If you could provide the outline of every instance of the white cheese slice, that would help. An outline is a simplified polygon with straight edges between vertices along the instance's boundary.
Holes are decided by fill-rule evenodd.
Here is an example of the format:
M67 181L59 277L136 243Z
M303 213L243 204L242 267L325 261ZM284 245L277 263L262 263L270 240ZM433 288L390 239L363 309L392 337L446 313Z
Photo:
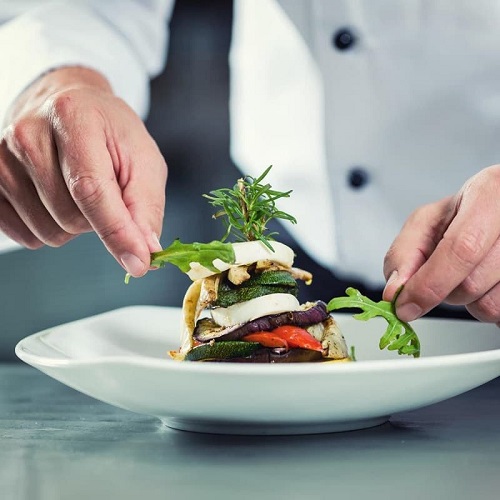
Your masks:
M300 305L296 297L290 294L282 293L276 293L263 296L243 302L232 305L226 308L214 308L211 312L213 320L219 325L226 327L247 322L260 317L272 314L276 314L288 311L299 310Z
M292 249L283 243L272 241L270 243L274 251L270 250L266 245L259 241L252 241L248 242L232 243L235 255L235 261L232 265L219 259L215 259L212 264L219 270L215 272L203 266L197 262L190 262L190 269L186 274L194 281L225 271L229 268L253 263L262 260L270 260L287 267L292 267L294 259L294 253Z

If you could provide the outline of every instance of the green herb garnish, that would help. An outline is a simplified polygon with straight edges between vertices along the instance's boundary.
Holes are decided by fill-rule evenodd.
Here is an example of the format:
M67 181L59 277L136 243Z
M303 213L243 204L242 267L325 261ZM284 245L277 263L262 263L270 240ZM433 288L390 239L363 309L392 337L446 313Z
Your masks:
M277 232L268 233L267 225L271 219L281 219L296 224L296 219L288 213L278 210L275 202L282 198L289 198L291 191L283 192L272 189L269 183L264 184L263 181L273 166L269 166L258 178L247 176L238 180L232 188L223 188L211 191L203 196L208 199L210 204L219 209L212 217L216 218L223 217L223 222L227 230L220 241L226 241L231 234L237 241L260 241L272 250L272 247L269 242Z
M178 267L182 272L187 273L191 268L191 263L196 262L214 272L220 272L213 264L214 260L218 259L231 264L235 262L235 257L234 250L231 244L218 241L213 241L209 243L200 243L196 242L187 244L183 243L177 238L170 246L160 251L151 254L151 266L160 268L169 263ZM125 278L125 283L129 282L130 276L128 273Z
M346 290L347 297L335 297L328 303L327 308L329 312L335 310L345 308L358 308L364 312L353 315L354 318L365 321L378 316L382 317L387 321L388 325L384 334L381 338L379 344L380 349L397 350L399 354L411 355L416 358L420 356L420 342L417 335L411 326L407 323L400 320L397 316L395 310L395 302L399 294L400 290L396 294L392 302L381 300L383 301L376 302L364 296L357 290L351 287Z

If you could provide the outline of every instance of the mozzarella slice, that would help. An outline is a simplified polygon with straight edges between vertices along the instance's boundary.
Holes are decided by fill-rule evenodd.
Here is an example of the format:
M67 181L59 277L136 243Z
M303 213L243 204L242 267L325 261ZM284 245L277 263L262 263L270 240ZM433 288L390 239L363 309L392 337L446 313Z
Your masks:
M271 250L260 241L251 241L247 242L241 242L232 244L235 255L235 262L230 264L219 259L213 260L213 265L219 271L215 272L203 266L197 262L190 262L190 269L186 274L194 281L225 271L232 267L250 264L258 261L269 260L280 264L287 267L292 267L294 259L294 253L292 249L282 243L274 241L270 243L274 251Z
M276 314L300 309L300 305L296 297L290 294L281 293L271 294L259 297L224 308L219 307L212 310L211 313L213 319L218 325L226 327L247 322L260 317L272 314Z

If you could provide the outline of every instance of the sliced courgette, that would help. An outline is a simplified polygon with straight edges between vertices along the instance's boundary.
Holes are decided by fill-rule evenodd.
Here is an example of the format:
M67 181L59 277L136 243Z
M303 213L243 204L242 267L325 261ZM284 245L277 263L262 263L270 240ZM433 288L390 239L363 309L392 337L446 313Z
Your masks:
M256 298L265 295L276 293L289 293L295 296L298 294L298 287L295 279L286 271L268 271L256 274L244 282L240 285L234 285L226 278L219 284L217 300L212 305L222 307L228 307L234 304Z
M265 295L277 293L289 293L297 297L297 288L295 288L284 286L259 286L249 287L227 291L220 293L217 300L214 304L215 306L224 307L228 307L232 305L253 299Z
M250 356L252 354L261 347L259 343L254 342L234 341L222 341L208 344L203 344L194 348L186 354L184 359L187 361L197 361L225 359L237 358Z

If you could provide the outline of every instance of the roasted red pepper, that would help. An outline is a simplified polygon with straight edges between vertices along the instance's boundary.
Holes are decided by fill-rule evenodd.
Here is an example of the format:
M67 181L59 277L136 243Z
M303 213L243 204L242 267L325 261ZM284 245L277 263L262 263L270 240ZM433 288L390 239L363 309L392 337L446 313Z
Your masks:
M252 342L259 342L262 346L272 348L284 348L288 350L289 346L287 341L278 336L273 334L273 332L255 332L257 333L248 334L242 338L243 341Z
M241 340L252 342L257 342L266 347L284 347L308 349L322 352L323 348L320 341L316 339L308 332L305 329L295 326L284 325L286 326L281 326L269 332L258 332L244 336Z

